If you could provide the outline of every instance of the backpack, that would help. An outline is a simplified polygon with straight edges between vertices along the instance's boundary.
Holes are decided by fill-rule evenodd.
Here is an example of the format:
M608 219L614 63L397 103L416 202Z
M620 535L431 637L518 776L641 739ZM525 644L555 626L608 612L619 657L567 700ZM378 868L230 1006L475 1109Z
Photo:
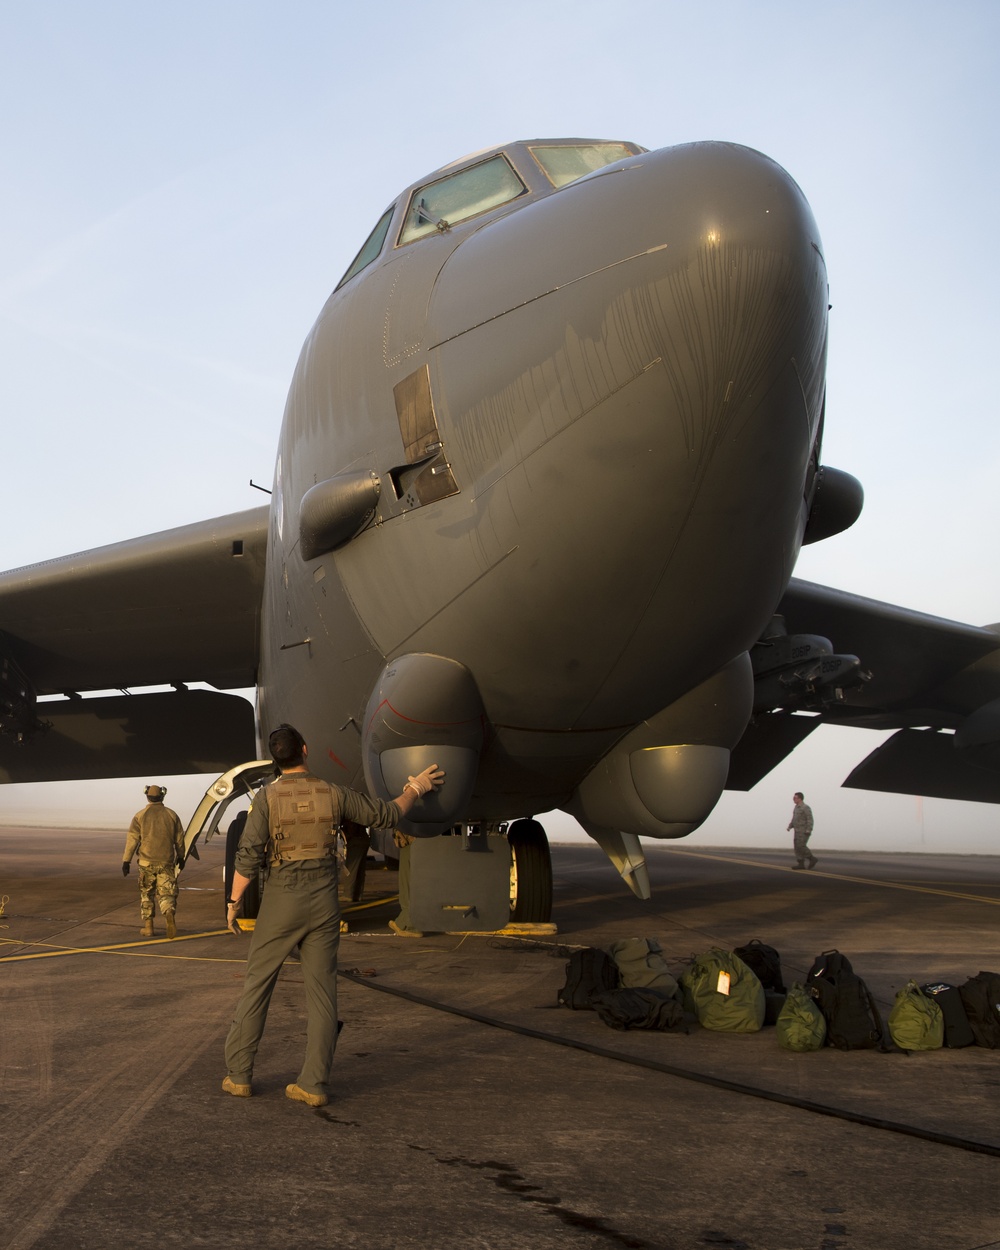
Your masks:
M683 1022L683 1010L676 998L671 995L652 988L623 988L594 996L592 1004L602 1021L610 1027L621 1030L638 1029L668 1030L676 1027Z
M911 979L896 994L895 1001L888 1018L888 1028L893 1041L899 1048L908 1051L934 1050L942 1047L944 1039L944 1018L940 1006Z
M616 990L620 981L616 963L604 949L589 947L574 952L566 966L566 983L556 996L558 1004L576 1010L588 1009L593 1010L592 997Z
M974 1044L975 1038L958 988L952 984L937 982L920 987L937 1002L942 1011L944 1020L944 1047L949 1048L960 1048Z
M669 997L677 997L678 985L662 956L662 948L656 939L632 938L616 941L610 945L609 950L617 966L621 987L626 988L646 988L658 990Z
M801 983L795 982L788 992L784 1005L776 1019L776 1034L779 1045L786 1049L798 1052L814 1051L822 1048L826 1040L826 1021L816 1002Z
M994 1049L1000 1048L1000 973L981 971L958 989L977 1045Z
M706 954L696 957L681 979L685 1009L692 1011L703 1027L716 1031L745 1033L758 1031L763 1023L765 1012L764 990L756 976L739 957L718 947L713 947Z
M825 951L815 959L807 977L806 987L817 1002L827 1024L827 1043L841 1050L872 1048L889 1049L880 1015L870 992L864 981L854 973L849 960L837 950Z
M733 953L743 960L758 978L766 991L773 991L782 995L786 993L781 974L780 957L776 949L756 939L752 939L748 944L735 948Z

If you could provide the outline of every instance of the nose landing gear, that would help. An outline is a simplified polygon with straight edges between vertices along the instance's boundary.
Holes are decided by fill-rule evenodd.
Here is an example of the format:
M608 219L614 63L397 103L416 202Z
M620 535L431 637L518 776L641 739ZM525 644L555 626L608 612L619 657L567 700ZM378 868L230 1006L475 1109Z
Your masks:
M516 923L546 923L551 920L553 887L551 858L545 830L539 822L532 819L520 819L509 824L507 837L511 852L510 887L510 919Z

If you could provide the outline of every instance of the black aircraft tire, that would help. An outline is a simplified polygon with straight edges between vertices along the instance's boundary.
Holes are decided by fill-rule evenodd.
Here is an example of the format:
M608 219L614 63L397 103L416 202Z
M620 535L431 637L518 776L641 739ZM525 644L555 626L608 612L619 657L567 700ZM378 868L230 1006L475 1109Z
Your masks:
M522 819L513 822L508 828L507 835L512 854L513 864L511 878L512 891L510 920L517 923L547 923L551 920L553 892L551 857L544 827L536 820Z
M228 828L226 838L225 877L228 891L235 869L235 857L238 846L247 818L248 813L244 811L237 814ZM260 904L259 879L251 881L242 897L242 906L239 913L241 918L249 919L256 918Z

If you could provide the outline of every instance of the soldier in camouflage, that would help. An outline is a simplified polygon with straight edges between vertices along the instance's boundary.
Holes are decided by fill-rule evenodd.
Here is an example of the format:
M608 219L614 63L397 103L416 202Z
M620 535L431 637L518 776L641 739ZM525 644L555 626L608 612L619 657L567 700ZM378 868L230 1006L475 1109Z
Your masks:
M307 765L308 748L298 730L283 724L269 736L269 751L281 774L255 796L237 850L227 906L227 923L234 933L240 933L236 923L241 897L266 861L268 876L251 941L243 990L226 1042L225 1053L228 1072L221 1087L235 1097L251 1097L253 1067L273 991L284 960L297 945L307 1004L306 1055L296 1082L285 1087L286 1097L317 1108L328 1102L327 1088L338 1033L336 981L340 926L338 891L338 845L345 819L367 827L396 827L420 798L442 784L444 773L435 764L409 779L402 793L389 803L328 783L310 772Z
M122 875L128 877L133 857L138 851L141 927L140 936L153 937L154 897L165 923L168 939L176 936L175 914L178 894L177 875L183 863L183 827L177 814L162 804L166 789L154 784L146 787L147 806L133 817L127 835L122 864Z
M797 861L795 869L813 869L818 861L809 848L808 842L813 830L813 816L811 808L804 801L804 795L800 792L796 792L793 797L794 806L791 820L787 827L788 831L793 831L793 849Z

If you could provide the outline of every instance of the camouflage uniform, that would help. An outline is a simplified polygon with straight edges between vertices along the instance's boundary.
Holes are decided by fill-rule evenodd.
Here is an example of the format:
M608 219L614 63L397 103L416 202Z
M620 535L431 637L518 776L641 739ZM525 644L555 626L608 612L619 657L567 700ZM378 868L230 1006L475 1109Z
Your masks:
M788 826L789 830L793 831L793 847L796 860L800 866L805 866L807 859L812 863L816 862L815 858L807 845L813 829L813 815L810 807L803 802L794 804L792 818Z
M336 979L340 929L340 912L337 887L338 863L330 831L349 819L362 826L393 827L401 820L395 803L381 801L325 782L310 773L286 773L260 791L253 801L235 858L235 870L253 881L267 858L269 871L249 950L244 986L225 1045L228 1076L232 1084L249 1086L273 991L284 960L298 944L307 1008L306 1054L296 1085L310 1094L325 1094L337 1038L337 1004ZM329 805L330 817L316 823L311 838L318 857L305 859L304 840L293 830L285 842L299 843L293 857L281 852L282 841L272 837L272 797L292 781L303 787L303 794Z
M181 861L183 850L183 827L176 813L158 801L151 802L133 817L126 839L123 862L129 863L138 850L140 902L141 917L143 921L152 919L154 912L154 897L163 916L175 913L178 894L175 865Z

